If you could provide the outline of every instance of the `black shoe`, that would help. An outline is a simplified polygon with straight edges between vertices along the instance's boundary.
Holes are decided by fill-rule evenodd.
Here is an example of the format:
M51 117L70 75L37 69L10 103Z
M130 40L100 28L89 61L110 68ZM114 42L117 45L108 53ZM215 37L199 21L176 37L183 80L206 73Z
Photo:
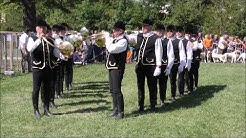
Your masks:
M44 115L49 116L47 117L52 117L54 115L47 109L44 110Z
M125 118L124 117L124 113L122 112L120 113L119 113L115 116L114 117L114 118L119 119Z
M115 117L118 113L113 112L108 116L111 117Z
M160 107L165 107L165 102L163 101L160 102Z
M143 106L139 106L137 110L139 112L143 112L144 111L144 107Z
M188 94L190 94L194 93L194 92L190 90L189 89Z
M34 114L35 118L40 119L41 118L41 114L40 114L39 110L34 110Z
M68 90L72 90L73 89L72 84L69 84Z
M61 97L63 96L59 95L58 94L57 99L61 99L60 100L63 98Z
M50 102L50 107L53 108L57 108L57 104L56 106L54 102Z
M171 97L171 102L175 102L176 101L175 97Z
M155 106L151 105L150 106L150 110L152 111L156 111L156 110Z

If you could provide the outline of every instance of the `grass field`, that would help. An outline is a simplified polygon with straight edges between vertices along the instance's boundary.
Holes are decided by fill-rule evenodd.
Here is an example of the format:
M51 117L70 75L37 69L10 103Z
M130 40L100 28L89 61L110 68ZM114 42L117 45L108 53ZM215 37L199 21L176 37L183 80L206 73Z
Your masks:
M108 91L108 73L103 64L96 63L86 66L74 67L74 90L64 93L64 99L55 101L58 106L58 109L50 109L56 115L50 118L45 116L38 120L34 118L31 99L32 83L32 74L27 74L23 75L19 74L13 77L1 77L1 83L0 87L1 93L1 137L142 137L223 137L246 137L246 107L245 84L245 64L212 64L214 63L206 64L202 63L200 69L200 78L198 90L193 94L187 94L182 98L178 98L176 102L170 104L170 86L168 80L167 100L167 105L164 109L157 106L157 112L152 112L148 110L141 114L136 113L137 103L137 94L136 75L134 71L135 63L127 64L122 86L125 102L125 118L121 120L117 120L107 117L111 111L111 97ZM149 106L149 102L148 91L146 91L145 107ZM44 111L40 108L41 114Z

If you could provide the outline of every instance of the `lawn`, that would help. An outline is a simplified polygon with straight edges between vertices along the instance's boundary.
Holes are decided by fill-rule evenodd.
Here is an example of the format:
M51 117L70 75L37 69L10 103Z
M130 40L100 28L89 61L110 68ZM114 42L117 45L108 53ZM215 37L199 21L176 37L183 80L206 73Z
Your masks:
M65 91L62 100L54 100L59 107L50 111L56 115L53 117L48 117L44 116L40 119L34 119L31 96L32 86L32 74L19 74L9 77L1 76L0 88L1 92L1 133L0 137L96 137L176 137L246 137L246 107L245 84L245 64L235 63L237 64L201 63L200 70L200 78L198 90L192 94L187 94L182 98L178 98L176 102L170 104L170 86L168 80L167 99L167 105L164 109L157 106L157 112L148 111L149 101L148 91L146 86L146 94L145 105L147 110L143 113L139 114L135 112L137 108L137 94L136 75L134 71L135 63L127 64L125 72L122 86L125 102L125 119L117 120L107 117L111 111L111 97L108 90L108 73L103 64L97 63L84 66L78 66L74 67L74 89L71 91ZM43 112L40 103L40 111Z

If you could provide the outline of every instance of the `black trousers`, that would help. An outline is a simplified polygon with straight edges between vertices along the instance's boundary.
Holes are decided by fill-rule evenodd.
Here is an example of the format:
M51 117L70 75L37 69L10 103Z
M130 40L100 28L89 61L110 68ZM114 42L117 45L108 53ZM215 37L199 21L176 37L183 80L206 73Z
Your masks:
M71 86L73 79L73 62L72 58L69 58L68 61L63 62L65 63L64 68L64 73L65 81L65 85L68 90L69 86L70 84Z
M193 90L194 84L195 82L195 87L199 86L198 85L199 73L200 61L195 61L191 64L191 68L189 73L189 77L188 90L192 92Z
M65 63L66 65L65 61L61 61L60 65L58 66L60 67L59 70L60 74L59 72L60 76L59 74L60 78L60 92L63 93L63 87L65 72L64 74L65 67Z
M171 96L174 97L176 96L176 91L177 87L176 83L177 79L178 68L179 64L173 64L169 77L170 77L171 91Z
M109 79L110 93L113 95L122 95L121 86L122 81L124 72L124 69L110 69L109 72Z
M178 73L178 88L180 96L182 94L184 94L185 89L184 91L185 87L185 73L187 69L184 69L182 72Z
M189 89L189 81L190 83L189 77L189 73L188 69L184 69L184 75L185 85L187 89L188 91Z
M63 83L62 80L62 76L61 78L62 72L61 74L62 68L61 64L57 64L59 65L57 66L53 69L54 75L53 74L54 78L53 81L54 79L54 86L53 87L54 91L55 91L53 95L55 96L55 92L56 92L57 96L60 95L61 95L62 89L63 89L61 83Z
M118 112L119 113L123 113L124 111L124 98L121 90L121 86L124 72L124 69L110 69L109 72L109 78L110 92L112 96L113 100L113 108L116 113Z
M42 83L43 87L44 90L40 92L43 92L44 99L44 106L48 108L49 107L50 95L52 93L50 93L52 77L51 78L52 72L52 70L50 68L46 67L43 69L34 69L32 70L33 74L33 88L32 97L34 111L35 110L39 109L38 108L39 93L41 86Z
M29 72L31 72L32 71L31 66L31 58L29 52L28 54L24 54L22 50L21 51L22 57L21 61L22 73L25 73L26 62L27 63L28 71Z
M157 102L157 77L154 77L153 75L155 68L155 66L149 65L143 65L140 63L136 65L135 70L137 77L138 95L138 103L139 107L144 107L145 91L145 76L147 79L147 83L149 91L150 103L151 105L149 106L156 106Z
M56 68L53 68L51 74L50 89L50 98L49 102L54 102L55 96L55 92L56 88L55 90L56 80L56 72L55 74L56 69L55 71ZM45 100L44 99L44 94L45 92L44 89L45 91L44 87L44 83L42 83L41 86L41 99L43 104Z
M162 72L161 73L158 77L159 84L159 88L160 100L164 102L166 99L166 94L167 84L168 76L166 76L164 72L166 68L166 64L165 66L162 66L161 69Z

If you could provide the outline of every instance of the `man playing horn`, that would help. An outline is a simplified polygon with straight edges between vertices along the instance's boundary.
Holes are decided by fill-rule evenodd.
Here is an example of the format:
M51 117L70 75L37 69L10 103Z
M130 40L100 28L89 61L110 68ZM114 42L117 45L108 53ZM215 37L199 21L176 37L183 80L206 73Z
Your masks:
M50 86L52 78L51 76L53 65L52 67L51 61L54 56L62 59L66 59L65 58L56 47L52 46L54 42L49 42L50 39L46 39L47 27L48 26L46 22L42 20L39 20L36 25L36 29L37 35L35 35L31 36L28 40L27 49L31 54L32 60L32 67L33 81L32 102L33 100L34 116L37 118L41 118L41 116L38 107L39 91L42 83L44 89L43 93L44 97L44 115L45 115L50 117L54 115L49 111L50 94L50 90L51 86Z

